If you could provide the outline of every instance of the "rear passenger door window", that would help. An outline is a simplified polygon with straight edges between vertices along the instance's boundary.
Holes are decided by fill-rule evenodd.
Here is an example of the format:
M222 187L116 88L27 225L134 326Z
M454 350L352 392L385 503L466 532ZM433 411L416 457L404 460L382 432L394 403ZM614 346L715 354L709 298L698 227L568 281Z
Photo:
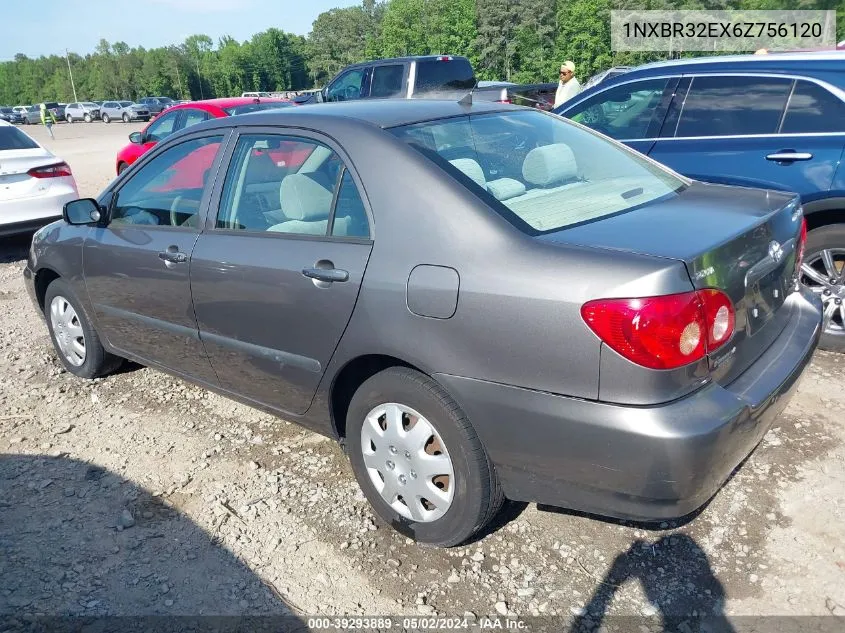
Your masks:
M677 79L661 78L623 84L606 90L577 105L564 113L567 117L618 140L644 139L657 137L663 119Z
M355 183L338 154L326 145L309 138L268 134L248 134L238 138L224 183L215 228L277 234L348 237L369 237L369 227L362 199Z
M808 81L798 80L791 95L781 130L782 134L822 133L841 132L845 131L845 103L838 97L822 86Z
M373 98L387 98L399 96L402 92L405 66L402 64L393 64L389 65L374 66L372 74L370 96Z
M208 120L208 113L204 111L196 109L186 109L181 127L182 128L187 128L202 122Z
M783 78L743 76L695 76L692 81L681 111L675 136L682 137L761 135L777 133L793 81Z

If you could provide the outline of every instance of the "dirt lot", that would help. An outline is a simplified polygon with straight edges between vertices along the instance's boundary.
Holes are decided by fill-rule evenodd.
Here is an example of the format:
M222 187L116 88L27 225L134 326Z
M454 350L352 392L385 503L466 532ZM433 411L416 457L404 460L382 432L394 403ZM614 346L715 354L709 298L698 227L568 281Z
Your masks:
M664 524L653 529L520 505L509 505L495 528L471 545L447 551L420 548L376 521L357 488L344 454L331 441L158 372L132 365L106 379L86 383L62 371L42 321L28 301L21 279L28 240L0 240L0 614L15 614L20 622L35 614L341 614L558 615L612 626L614 616L638 616L637 626L653 625L659 616L678 616L682 632L686 619L698 615L727 616L736 630L760 630L760 621L747 615L845 615L845 357L819 352L796 397L754 454L704 511L686 525ZM57 125L53 142L40 126L27 129L72 166L82 195L94 195L112 178L114 153L139 126L94 124ZM837 620L812 620L814 628Z

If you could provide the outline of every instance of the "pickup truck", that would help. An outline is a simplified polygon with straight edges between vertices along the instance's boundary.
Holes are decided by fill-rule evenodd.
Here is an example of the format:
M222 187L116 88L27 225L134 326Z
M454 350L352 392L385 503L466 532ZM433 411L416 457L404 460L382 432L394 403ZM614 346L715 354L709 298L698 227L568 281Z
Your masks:
M421 56L383 59L358 63L344 68L323 89L294 99L298 104L381 98L451 98L460 99L471 91L474 99L515 103L550 110L553 105L556 83L525 86L504 82L477 82L472 66L466 57L448 55Z

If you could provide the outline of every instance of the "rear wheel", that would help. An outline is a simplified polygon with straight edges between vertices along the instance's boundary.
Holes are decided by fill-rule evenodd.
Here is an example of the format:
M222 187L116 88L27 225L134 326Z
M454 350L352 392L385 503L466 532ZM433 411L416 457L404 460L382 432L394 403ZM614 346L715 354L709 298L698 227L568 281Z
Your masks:
M835 224L814 229L808 233L805 258L801 270L801 280L808 288L821 297L824 305L824 330L819 345L822 349L845 353L845 225Z
M422 543L448 547L462 543L486 525L501 507L503 495L492 465L472 426L460 408L434 380L414 370L396 367L380 372L363 383L352 397L347 416L347 439L352 467L361 488L378 515L401 533Z
M130 119L129 115L127 113L123 113L122 118L123 122L125 123L129 123Z
M48 287L45 295L44 308L49 332L55 348L62 363L69 372L79 377L91 379L109 373L121 365L122 359L107 352L102 345L96 332L90 323L80 303L71 287L63 279L55 279Z
M104 113L102 116L102 119L104 123L110 123L110 119L109 115Z

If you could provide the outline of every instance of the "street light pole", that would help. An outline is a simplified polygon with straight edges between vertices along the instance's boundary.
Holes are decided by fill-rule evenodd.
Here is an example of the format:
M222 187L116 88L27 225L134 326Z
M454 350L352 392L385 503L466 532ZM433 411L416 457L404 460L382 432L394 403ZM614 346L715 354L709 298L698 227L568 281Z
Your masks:
M69 53L67 48L66 51L66 58L73 94L75 103L78 99L73 78L72 71L69 59Z

